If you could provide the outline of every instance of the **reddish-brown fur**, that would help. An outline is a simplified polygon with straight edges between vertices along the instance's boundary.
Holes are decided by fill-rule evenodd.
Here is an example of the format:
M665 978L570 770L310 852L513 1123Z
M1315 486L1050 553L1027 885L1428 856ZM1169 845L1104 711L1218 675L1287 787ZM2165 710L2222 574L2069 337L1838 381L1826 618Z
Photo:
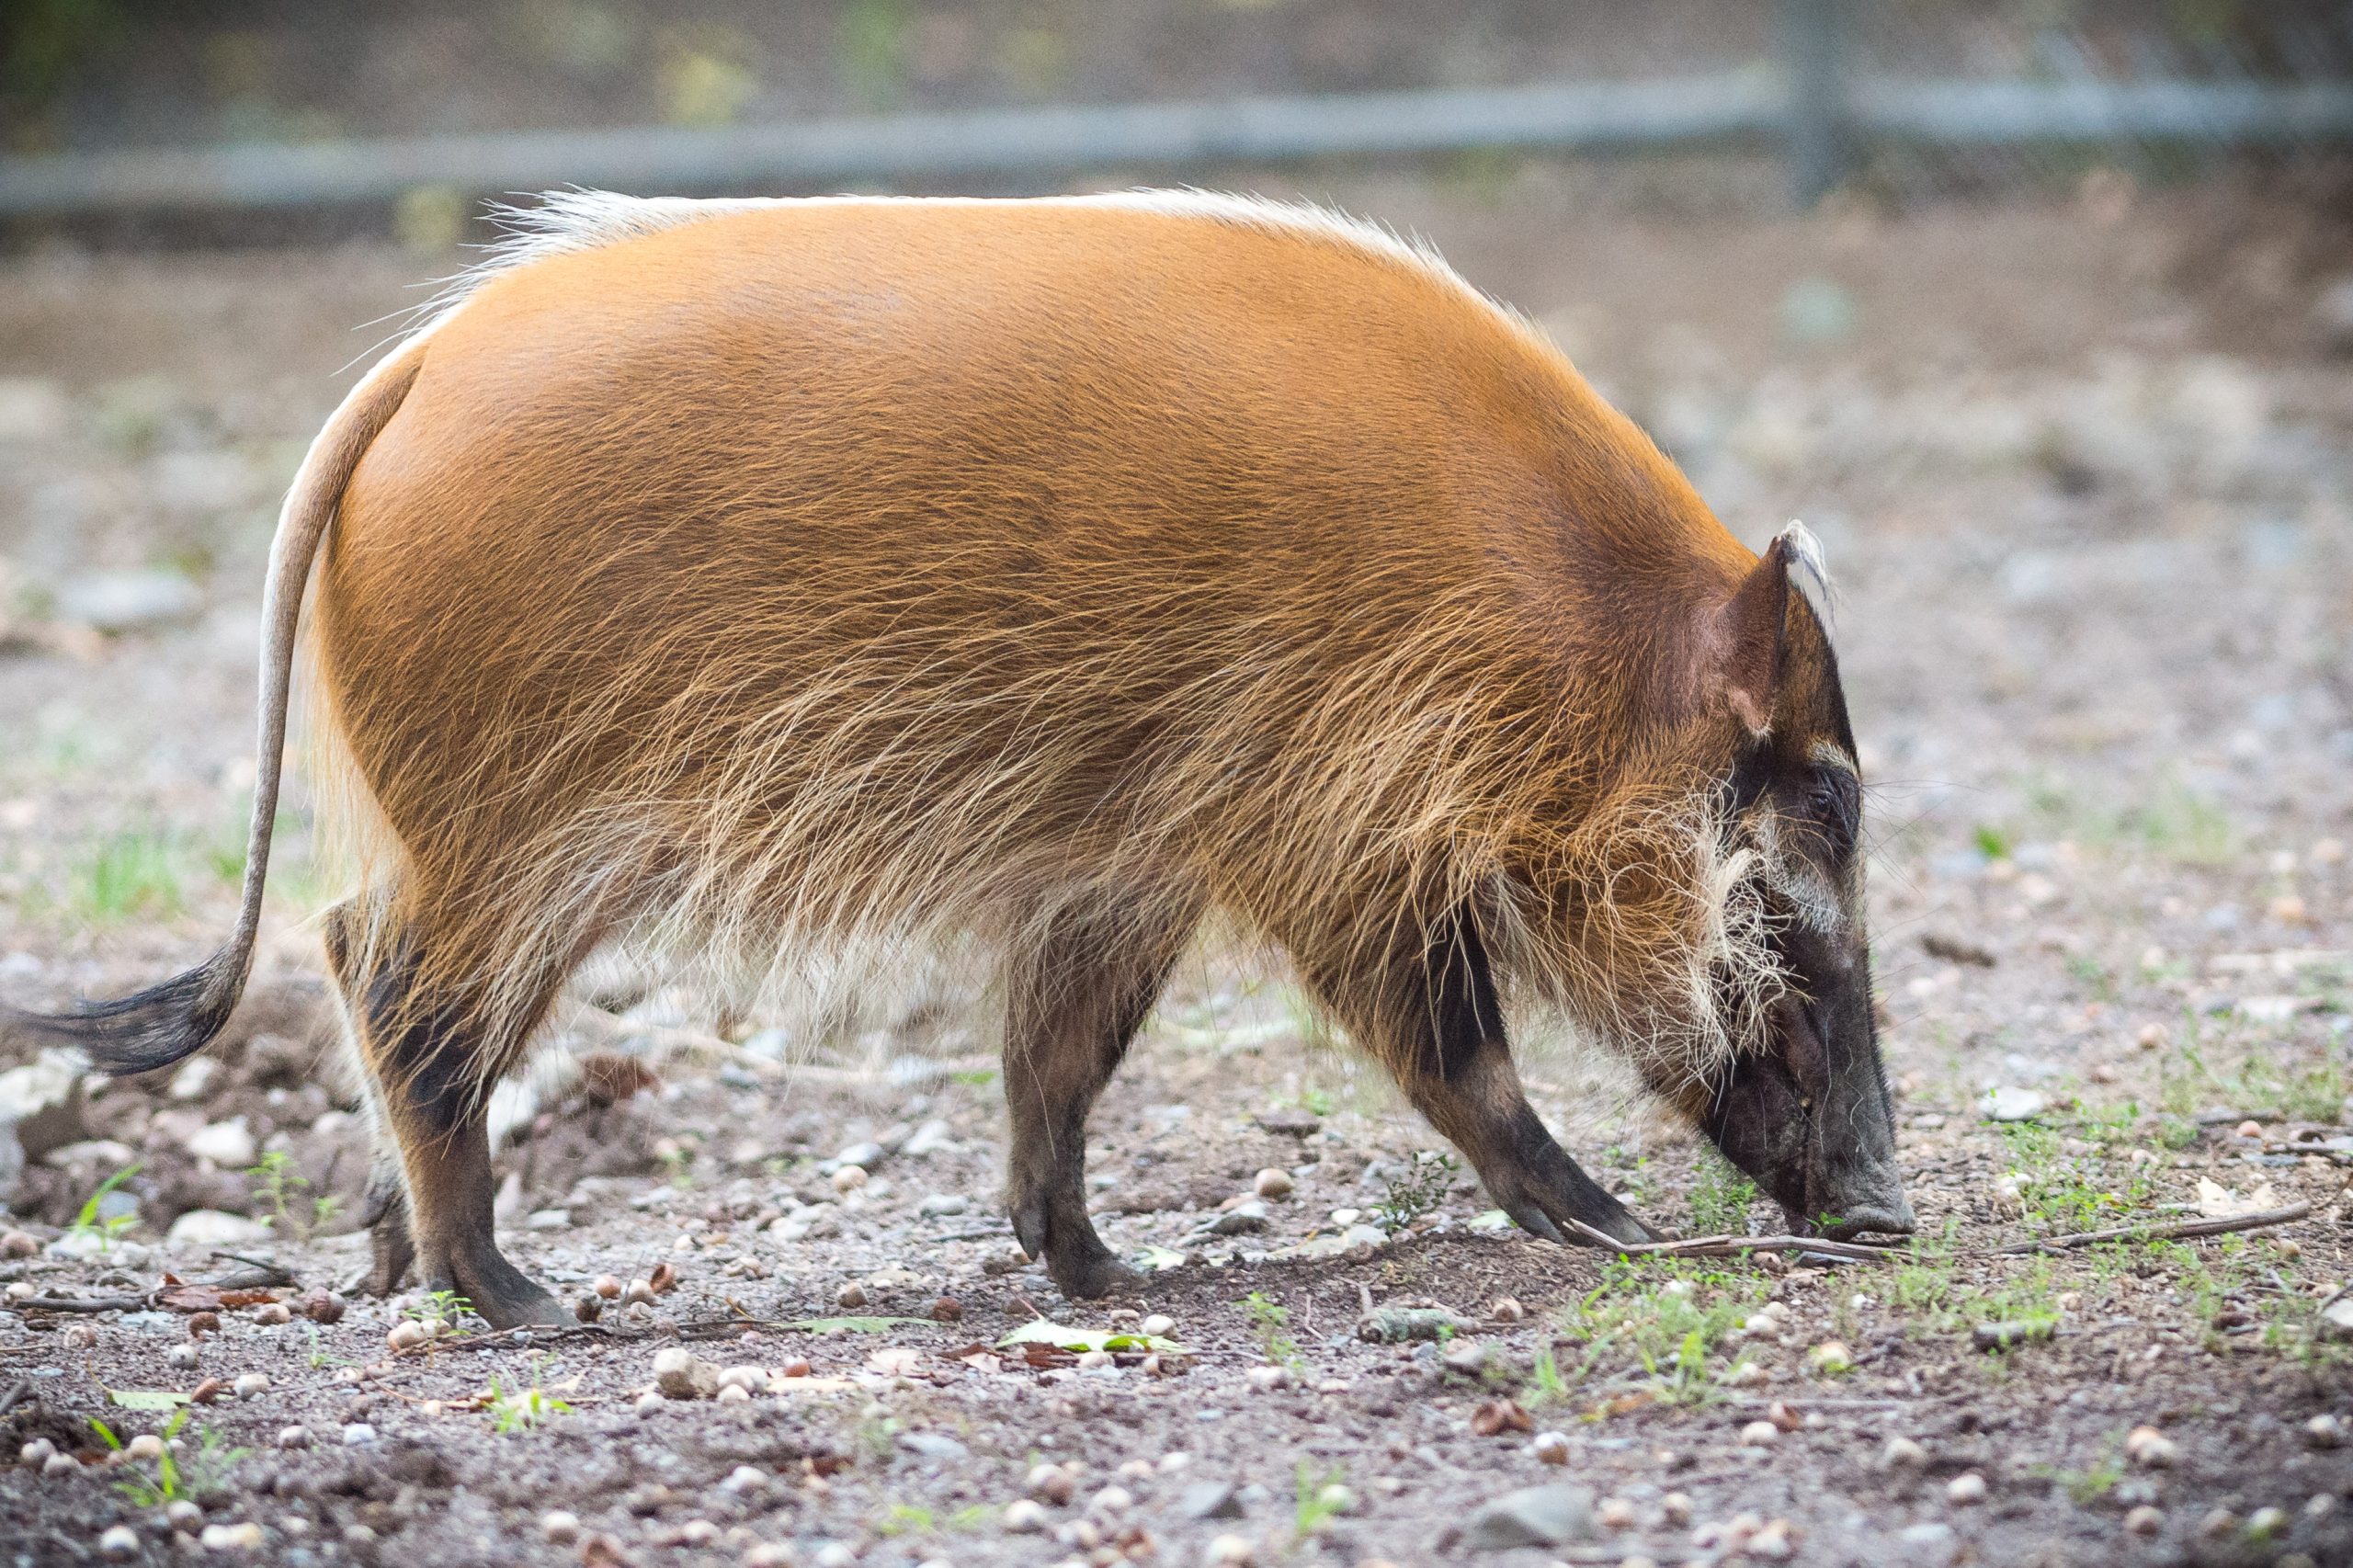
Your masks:
M478 1091L515 1064L564 975L596 945L649 929L761 960L779 946L977 941L1003 955L1017 1230L1074 1291L1116 1284L1076 1186L1085 1112L1203 914L1215 910L1285 949L1309 985L1533 1229L1567 1217L1641 1233L1552 1144L1521 1098L1495 1013L1511 997L1554 1003L1702 1118L1709 1073L1748 1050L1780 992L1758 850L1744 850L1721 799L1735 755L1768 731L1829 733L1802 696L1836 676L1780 550L1760 567L1661 454L1531 330L1404 249L1307 215L1186 203L780 202L635 224L490 276L399 357L407 390L351 471L315 574L316 701L363 877L330 933L354 1027L382 1089L427 1270L506 1322L549 1310L491 1247Z

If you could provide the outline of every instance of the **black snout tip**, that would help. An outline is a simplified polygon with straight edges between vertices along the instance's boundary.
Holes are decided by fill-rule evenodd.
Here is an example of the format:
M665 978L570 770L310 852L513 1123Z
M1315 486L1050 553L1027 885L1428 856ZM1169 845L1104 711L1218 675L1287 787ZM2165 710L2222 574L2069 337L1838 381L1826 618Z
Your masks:
M1831 1240L1852 1240L1865 1233L1908 1237L1918 1228L1915 1217L1908 1202L1899 1200L1893 1206L1862 1205L1842 1211L1812 1227L1812 1233Z

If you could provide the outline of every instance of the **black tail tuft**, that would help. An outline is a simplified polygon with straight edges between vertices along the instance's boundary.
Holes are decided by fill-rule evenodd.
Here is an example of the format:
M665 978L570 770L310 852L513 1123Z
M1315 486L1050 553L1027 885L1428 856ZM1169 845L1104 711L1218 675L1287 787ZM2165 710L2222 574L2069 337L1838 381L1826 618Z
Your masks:
M174 1064L205 1047L224 1027L242 991L245 967L244 956L232 948L217 954L202 965L146 990L112 1001L85 1003L62 1015L35 1015L0 1008L0 1034L14 1033L51 1045L81 1049L97 1071L118 1076L151 1071Z

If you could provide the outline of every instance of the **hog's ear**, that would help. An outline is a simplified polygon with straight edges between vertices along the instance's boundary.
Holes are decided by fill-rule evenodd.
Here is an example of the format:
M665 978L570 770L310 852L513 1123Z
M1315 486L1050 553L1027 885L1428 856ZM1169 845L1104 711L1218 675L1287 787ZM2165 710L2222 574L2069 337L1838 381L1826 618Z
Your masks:
M1731 710L1753 734L1762 735L1770 727L1787 650L1787 624L1790 565L1796 547L1790 532L1778 536L1728 602L1718 611L1717 682Z

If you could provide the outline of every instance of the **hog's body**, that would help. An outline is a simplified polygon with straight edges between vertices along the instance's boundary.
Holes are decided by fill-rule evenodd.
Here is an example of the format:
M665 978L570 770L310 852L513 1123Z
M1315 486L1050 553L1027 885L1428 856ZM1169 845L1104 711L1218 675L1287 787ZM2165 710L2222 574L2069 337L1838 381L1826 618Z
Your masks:
M517 1060L563 977L598 943L644 926L757 958L784 947L978 937L1005 953L1016 1229L1068 1290L1100 1291L1119 1277L1086 1220L1078 1162L1086 1111L1203 914L1220 910L1275 941L1525 1224L1643 1233L1562 1154L1518 1094L1496 1011L1513 988L1558 1004L1693 1110L1739 1056L1763 1051L1791 988L1775 933L1811 888L1781 847L1741 848L1735 753L1767 744L1790 663L1827 645L1794 595L1759 634L1730 608L1769 571L1723 530L1672 467L1533 333L1427 256L1355 224L1222 199L1134 197L1032 202L832 201L698 204L574 198L363 385L297 485L275 584L280 615L321 531L313 618L319 721L365 880L330 923L330 951L398 1143L426 1272L503 1323L551 1310L490 1244L480 1092ZM85 1028L128 1071L187 1053L206 1033L156 1020L169 985ZM379 1256L389 1285L408 1262L395 1213Z

